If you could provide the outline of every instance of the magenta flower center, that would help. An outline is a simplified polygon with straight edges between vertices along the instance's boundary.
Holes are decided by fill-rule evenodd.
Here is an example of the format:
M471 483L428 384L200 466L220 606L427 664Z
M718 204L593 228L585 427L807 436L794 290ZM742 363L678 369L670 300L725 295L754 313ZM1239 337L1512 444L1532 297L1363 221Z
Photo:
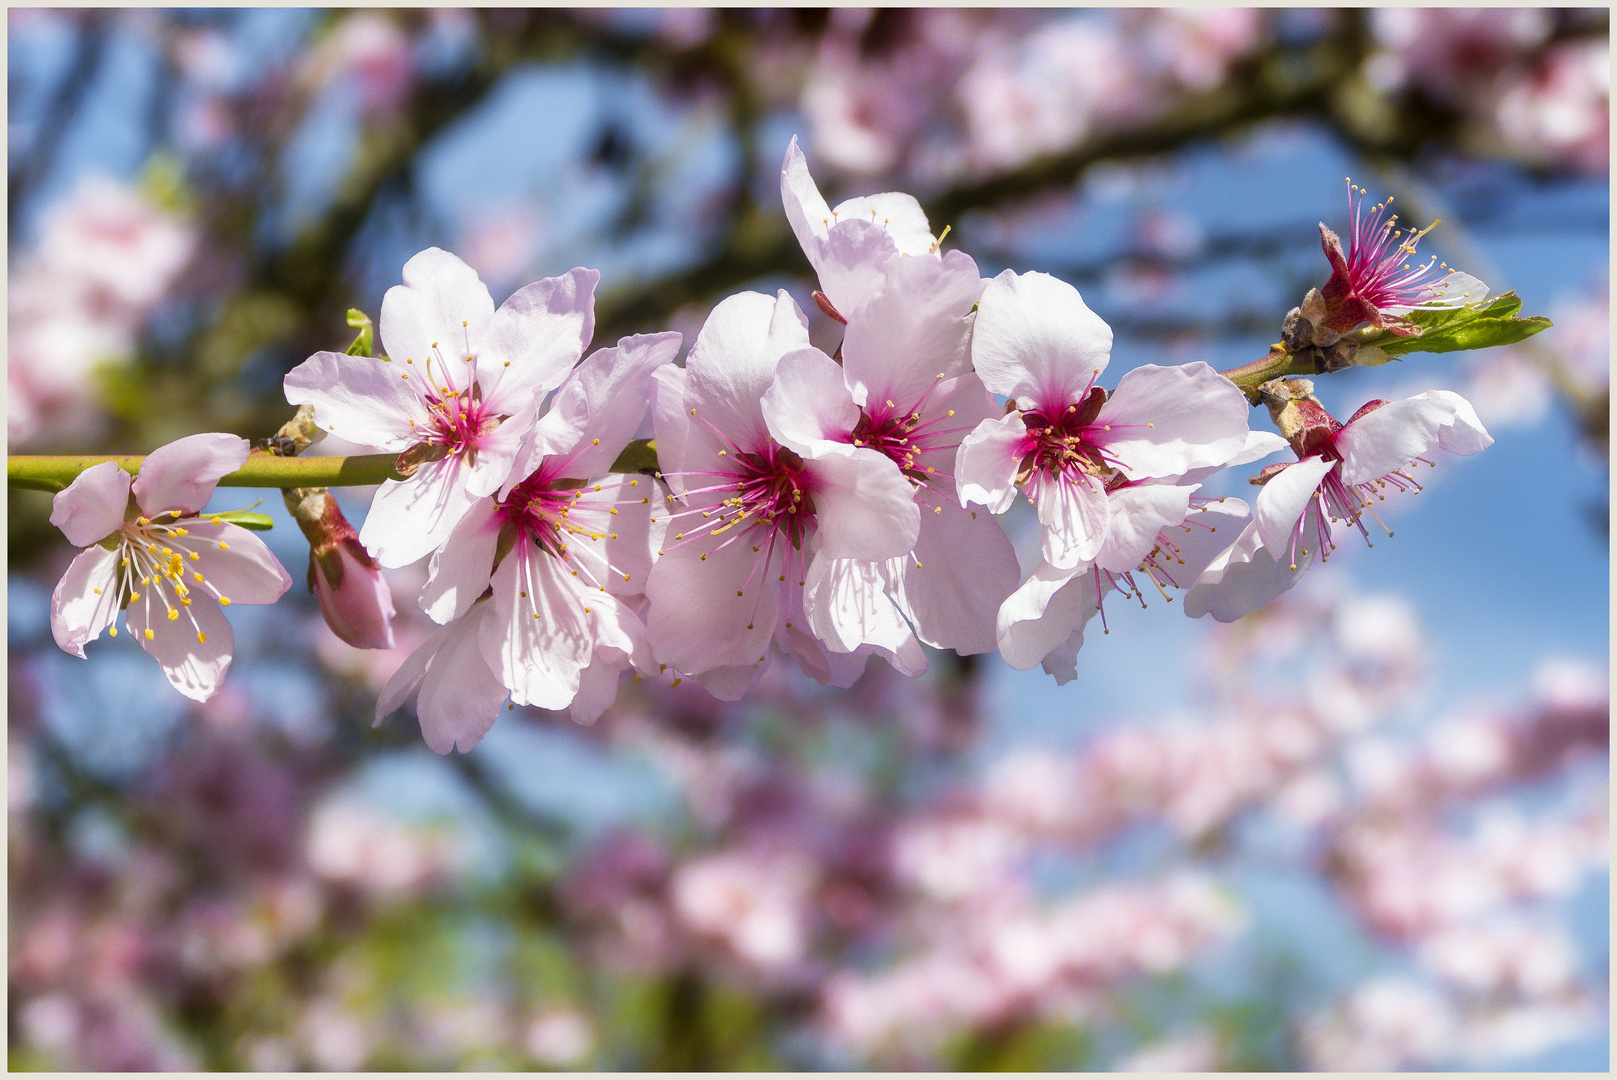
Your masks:
M1408 260L1415 255L1418 241L1439 222L1419 232L1399 229L1397 215L1389 215L1392 198L1364 212L1364 190L1350 183L1349 198L1351 230L1347 267L1351 292L1377 309L1414 306L1426 299L1439 266L1435 257L1414 268Z
M1055 409L1038 408L1022 413L1027 432L1017 448L1021 463L1019 482L1023 482L1035 472L1044 472L1064 480L1089 482L1090 478L1107 479L1119 463L1107 453L1105 445L1114 426L1097 422L1107 395L1103 389L1093 386L1079 402Z

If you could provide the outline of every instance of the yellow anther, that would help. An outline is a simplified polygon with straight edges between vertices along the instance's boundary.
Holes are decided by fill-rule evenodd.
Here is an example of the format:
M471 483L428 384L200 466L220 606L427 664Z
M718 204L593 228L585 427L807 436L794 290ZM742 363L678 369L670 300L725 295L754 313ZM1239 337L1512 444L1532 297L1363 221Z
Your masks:
M600 441L598 438L593 440L593 446L600 446Z
M228 543L222 541L218 543L221 550L229 550L229 547Z
M133 602L138 602L141 598L139 593L132 591L130 595L130 600Z
M207 639L206 633L199 630L197 636L199 644L205 644Z
M144 636L146 640L153 640L155 636L153 632L150 628L146 628L144 632Z
M194 580L198 583L203 583L205 580L204 576L201 573L197 572L193 574Z
M179 617L179 610L174 608L169 608L167 611L167 617L169 621L177 621Z

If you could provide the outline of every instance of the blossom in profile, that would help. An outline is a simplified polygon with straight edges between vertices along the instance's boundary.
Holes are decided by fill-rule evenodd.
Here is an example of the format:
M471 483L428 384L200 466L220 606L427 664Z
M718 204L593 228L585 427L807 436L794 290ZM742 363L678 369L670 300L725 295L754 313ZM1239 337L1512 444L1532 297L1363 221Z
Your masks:
M120 612L130 633L160 664L172 685L187 697L203 702L215 694L231 661L233 635L222 608L234 603L271 604L289 588L292 580L270 550L253 534L218 517L198 517L220 478L240 468L251 450L245 438L212 432L186 437L147 454L134 481L116 462L104 462L87 469L54 498L51 520L73 544L86 548L71 564L52 595L53 637L65 651L84 658L84 645L107 630L115 637Z
M986 285L976 318L971 356L987 390L1013 399L1005 416L982 422L960 445L956 469L961 502L984 504L993 514L1007 511L1019 487L1035 507L1042 526L1041 554L1052 567L1067 570L1096 559L1111 536L1121 537L1147 516L1160 521L1139 531L1147 537L1169 524L1159 499L1140 499L1141 507L1115 506L1108 488L1147 479L1164 479L1227 463L1245 448L1248 431L1243 393L1203 362L1169 367L1145 365L1126 374L1111 395L1095 384L1109 362L1111 329L1085 305L1076 289L1046 274L1005 272Z
M576 365L594 332L593 295L599 272L580 268L527 285L511 295L496 312L487 287L464 261L441 249L430 248L414 256L403 268L404 284L388 290L381 309L380 331L386 355L373 358L330 352L317 353L284 377L286 397L293 405L313 404L316 424L350 441L401 454L399 466L408 479L386 481L376 494L359 538L383 567L402 567L436 550L477 500L495 493L506 482L517 455L536 423L538 404Z
M666 366L656 371L651 400L659 458L674 499L663 548L649 578L647 625L657 659L725 700L739 699L766 663L772 639L818 681L850 686L862 670L869 652L832 653L812 634L804 608L804 585L819 559L888 560L915 548L920 516L912 486L891 458L874 450L828 439L800 440L792 431L841 431L857 413L833 360L809 344L806 317L783 290L777 298L747 292L722 300L705 322L684 368ZM767 396L779 371L800 370L802 392L785 402Z
M859 302L879 290L881 273L887 262L898 256L936 253L938 243L917 200L907 193L890 192L850 199L831 208L824 199L808 170L807 162L794 136L788 147L781 172L781 192L786 214L794 233L817 274L822 292L816 298L839 320Z
M1402 336L1418 335L1420 327L1403 316L1418 308L1437 309L1456 307L1485 300L1488 288L1474 276L1450 269L1434 257L1419 265L1412 264L1420 240L1440 222L1419 231L1400 226L1398 215L1390 213L1392 197L1365 210L1366 192L1349 180L1350 235L1348 251L1344 254L1339 236L1321 222L1319 226L1324 252L1332 267L1332 276L1319 293L1322 304L1305 301L1301 314L1340 336L1364 324Z
M1271 379L1259 392L1299 460L1267 467L1252 481L1262 485L1252 520L1227 551L1211 563L1185 601L1188 615L1212 614L1220 621L1231 621L1258 608L1294 585L1316 557L1324 560L1334 548L1332 524L1344 522L1359 530L1369 544L1366 516L1380 523L1373 506L1394 491L1418 492L1421 486L1413 474L1416 463L1436 464L1425 456L1437 447L1463 456L1480 452L1493 442L1469 403L1453 391L1435 390L1398 402L1370 401L1342 424L1329 415L1314 395L1310 379Z

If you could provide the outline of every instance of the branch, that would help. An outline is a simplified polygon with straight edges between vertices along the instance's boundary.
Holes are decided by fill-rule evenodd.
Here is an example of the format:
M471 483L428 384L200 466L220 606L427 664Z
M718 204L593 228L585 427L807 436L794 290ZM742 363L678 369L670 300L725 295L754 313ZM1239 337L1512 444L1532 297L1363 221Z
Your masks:
M219 486L261 488L364 486L379 484L388 479L401 480L406 478L397 471L397 454L307 457L281 457L254 451L242 468L220 479ZM145 455L20 455L8 457L8 487L56 492L65 488L84 470L107 461L116 461L127 473L137 473Z

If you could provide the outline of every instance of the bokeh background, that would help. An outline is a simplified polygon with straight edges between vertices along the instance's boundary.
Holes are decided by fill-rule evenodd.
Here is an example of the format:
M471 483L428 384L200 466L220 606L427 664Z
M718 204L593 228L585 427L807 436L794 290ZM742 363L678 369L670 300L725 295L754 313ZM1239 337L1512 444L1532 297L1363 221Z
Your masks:
M410 254L436 243L468 259L496 295L578 264L600 268L597 346L630 332L695 331L715 301L739 289L790 289L835 346L778 200L778 162L796 133L828 197L909 190L984 272L1046 270L1073 282L1116 331L1115 374L1141 363L1204 360L1225 368L1263 355L1287 309L1327 276L1314 223L1345 227L1345 177L1401 201L1408 222L1444 221L1422 246L1557 322L1522 346L1352 370L1319 382L1338 417L1371 398L1448 387L1470 397L1498 442L1478 458L1441 460L1423 493L1385 506L1395 537L1352 545L1271 608L1229 627L1185 619L1173 604L1110 605L1067 687L989 657L935 656L927 677L906 681L876 663L851 691L828 691L777 665L748 701L725 706L693 687L634 687L591 729L536 710L509 711L469 756L429 753L407 709L372 731L375 693L423 631L419 569L394 573L400 649L364 654L335 640L300 585L274 608L232 609L238 652L224 691L192 707L133 646L103 641L81 662L52 645L49 592L71 556L38 492L8 494L9 1055L13 1069L706 1068L1606 1069L1608 1062L1608 677L1609 37L1605 10L992 11L9 11L9 437L12 450L138 452L198 430L267 437L288 417L280 376L315 350L346 345L345 308L376 310ZM308 551L275 492L236 491L277 517L268 541L300 582ZM1006 523L1029 556L1036 533L1014 513ZM340 493L357 523L369 492Z

